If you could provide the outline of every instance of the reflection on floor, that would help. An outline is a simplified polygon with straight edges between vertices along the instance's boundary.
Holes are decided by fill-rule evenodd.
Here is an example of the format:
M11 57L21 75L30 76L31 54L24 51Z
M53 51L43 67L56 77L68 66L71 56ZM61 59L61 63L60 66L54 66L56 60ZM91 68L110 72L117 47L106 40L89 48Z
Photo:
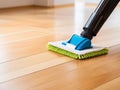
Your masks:
M96 6L87 6L83 3L76 3L75 7L51 8L30 7L10 9L1 9L0 12L0 69L0 82L2 82L0 85L0 90L57 90L55 89L64 90L80 90L82 87L82 90L93 90L93 88L100 87L98 86L103 85L99 90L106 90L102 87L107 87L107 82L112 81L109 83L114 83L112 89L116 84L116 90L120 88L116 82L120 81L119 78L120 72L119 68L120 64L119 62L120 52L120 29L120 22L119 18L120 14L120 7L116 8L116 9L102 28L98 36L93 39L93 43L110 48L110 52L108 55L99 57L93 58L87 61L77 61L62 55L57 54L52 52L49 52L46 47L48 41L52 41L61 40L67 39L74 33L80 34L85 23L90 15L94 10ZM20 76L24 76L23 77L12 80L11 79L15 78ZM118 77L118 81L112 80ZM25 75L29 73L33 74Z

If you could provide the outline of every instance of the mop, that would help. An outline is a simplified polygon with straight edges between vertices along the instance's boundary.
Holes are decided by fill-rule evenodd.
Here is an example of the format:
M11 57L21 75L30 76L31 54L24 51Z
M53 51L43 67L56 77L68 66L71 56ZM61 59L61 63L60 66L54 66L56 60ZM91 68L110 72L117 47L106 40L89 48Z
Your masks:
M74 34L72 35L70 39L61 41L49 42L48 43L48 50L50 50L67 56L71 57L75 59L85 59L93 57L107 54L109 50L105 47L103 47L97 46L91 43L91 39L92 40L94 36L96 36L99 31L103 25L115 8L119 2L119 0L101 0L97 7L94 11L89 18L87 22L83 28L83 30L80 35Z

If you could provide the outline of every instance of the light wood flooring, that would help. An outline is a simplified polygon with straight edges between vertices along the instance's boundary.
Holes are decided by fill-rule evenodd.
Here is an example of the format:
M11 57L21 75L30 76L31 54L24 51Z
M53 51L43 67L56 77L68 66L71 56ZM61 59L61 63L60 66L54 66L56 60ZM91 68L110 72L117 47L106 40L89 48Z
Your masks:
M90 15L95 8L94 6L86 6L81 3L77 3L75 7L71 6L71 7L50 8L32 7L28 7L8 9L0 9L0 77L1 82L0 85L0 90L120 90L120 19L119 21L120 13L120 7L117 7L113 13L105 24L102 28L98 35L94 38L92 42L97 45L104 46L109 48L109 54L89 59L83 61L77 60L55 53L48 51L46 47L48 41L52 41L68 39L74 33L79 34L82 30L82 28ZM11 80L10 78L15 75L18 76L22 73L31 71L32 70L34 71L29 74L23 76L15 78ZM27 70L26 67L30 67ZM18 69L21 72L17 72ZM48 62L47 64L44 62Z

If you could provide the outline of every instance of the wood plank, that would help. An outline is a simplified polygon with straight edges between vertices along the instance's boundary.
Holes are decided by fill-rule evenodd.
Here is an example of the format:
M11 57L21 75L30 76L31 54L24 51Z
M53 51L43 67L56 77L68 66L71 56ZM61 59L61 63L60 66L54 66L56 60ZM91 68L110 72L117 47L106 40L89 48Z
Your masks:
M58 55L59 56L55 55L52 55L49 53L46 52L41 54L35 55L21 59L16 60L12 62L5 63L1 65L0 64L0 68L4 68L1 70L0 71L0 83L13 79L29 74L40 70L46 69L46 68L61 64L63 63L72 61L74 59L70 59L66 57L65 59L65 57L61 57ZM49 58L46 58L46 56L49 56Z
M102 85L94 89L95 90L119 90L120 88L120 77L119 77L111 81L109 81L109 82Z
M1 82L0 88L3 90L7 90L8 88L14 90L35 90L57 90L55 89L62 90L81 90L79 89L86 90L91 90L97 87L114 79L119 77L120 75L120 68L118 68L120 64L120 59L119 61L120 53L120 45L110 48L110 52L108 55L94 58L88 59L90 60L81 61L77 60L67 63L53 67L40 71L25 76L17 79L2 83Z
M119 27L120 20L118 19L120 14L120 10L118 7L108 20L101 30L97 37L94 38L93 41L94 44L99 44L100 46L104 46L109 47L110 51L108 55L98 57L86 60L87 61L77 61L67 57L54 53L47 51L46 45L48 41L63 40L69 38L74 33L80 34L85 22L95 7L79 5L75 7L77 8L72 7L56 8L45 8L33 7L18 9L8 9L0 10L0 32L1 38L0 55L0 70L1 80L5 81L5 79L11 81L7 81L0 84L0 90L57 90L55 89L62 90L92 90L106 83L110 82L116 78L119 78L120 74L120 58L119 60L120 54L120 44L119 46L120 40L120 25ZM26 75L25 72L33 74ZM16 78L20 76L25 75L24 77ZM10 80L14 77L17 79ZM61 64L61 60L63 63L65 64Z

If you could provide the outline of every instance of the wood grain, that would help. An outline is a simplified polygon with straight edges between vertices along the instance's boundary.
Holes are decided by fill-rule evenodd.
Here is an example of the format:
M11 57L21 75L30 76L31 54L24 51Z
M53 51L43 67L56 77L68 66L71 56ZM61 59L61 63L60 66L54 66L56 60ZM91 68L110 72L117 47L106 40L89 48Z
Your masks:
M85 6L82 4L74 6L77 8L71 7L52 8L30 7L23 8L1 9L0 13L0 79L1 81L0 86L0 90L58 90L94 90L92 89L99 90L114 89L118 90L120 89L119 84L120 72L120 67L119 69L120 63L120 25L119 27L120 20L118 19L120 14L120 7L116 8L116 9L102 28L99 34L94 38L92 42L101 46L108 47L110 50L108 55L93 58L83 61L74 60L71 58L55 53L51 52L47 50L46 46L49 41L52 41L68 39L74 33L80 34L80 33L85 22L95 7L93 6Z
M119 90L120 88L120 84L119 86L120 81L120 77L119 77L111 81L109 81L109 82L102 85L95 89L93 90Z

